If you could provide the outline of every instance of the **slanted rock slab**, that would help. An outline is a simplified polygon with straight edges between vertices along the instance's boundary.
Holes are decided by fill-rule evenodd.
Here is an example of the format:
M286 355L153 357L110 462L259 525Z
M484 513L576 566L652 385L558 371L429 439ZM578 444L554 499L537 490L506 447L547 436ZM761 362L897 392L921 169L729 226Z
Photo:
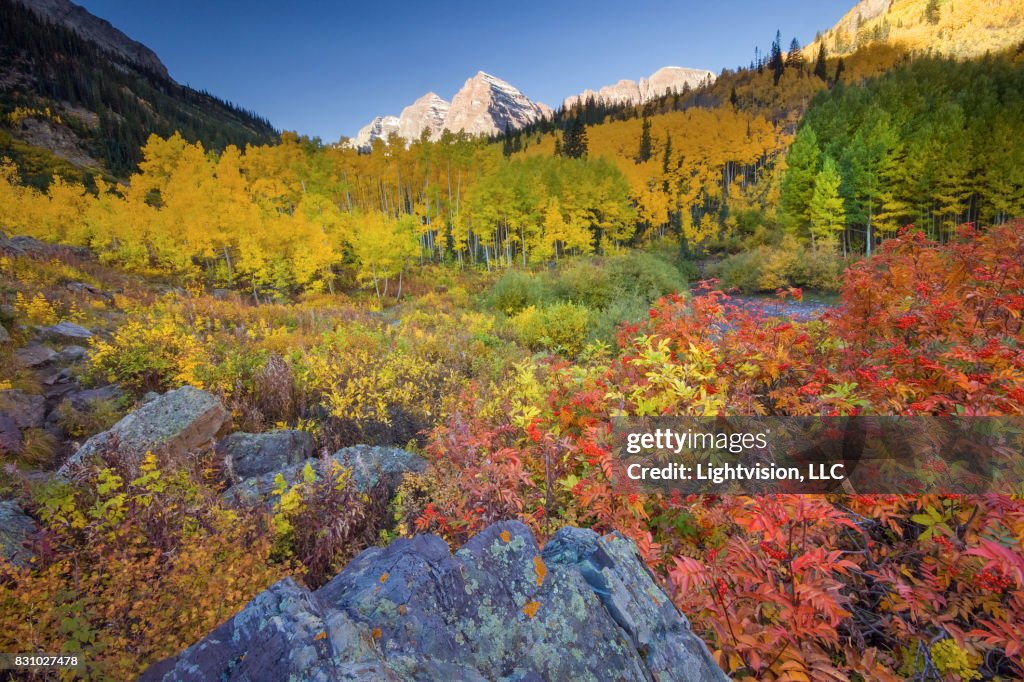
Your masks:
M59 475L68 476L83 463L101 456L110 448L116 447L119 455L137 464L148 451L163 455L172 460L180 458L186 453L211 447L231 417L218 398L207 392L190 386L186 386L161 395L130 413L118 422L108 431L93 436L60 468Z
M432 534L400 539L383 548L371 548L358 555L339 575L314 593L285 580L256 598L241 613L176 658L154 665L141 679L171 681L200 679L435 680L649 680L692 682L720 682L728 679L714 662L709 651L654 580L633 543L617 534L601 537L591 531L568 528L558 532L542 553L528 528L517 522L502 522L484 530L453 555L444 541ZM264 667L249 667L254 658Z
M19 429L38 428L42 426L45 418L45 399L43 395L30 394L20 390L13 389L0 391L0 413L10 418Z
M93 333L88 329L77 324L66 321L62 321L57 324L41 328L40 335L45 339L61 343L65 343L78 344L88 340L93 337Z
M39 344L35 344L14 350L14 360L19 366L29 368L35 368L42 367L54 361L57 357L57 353L51 348L47 346Z

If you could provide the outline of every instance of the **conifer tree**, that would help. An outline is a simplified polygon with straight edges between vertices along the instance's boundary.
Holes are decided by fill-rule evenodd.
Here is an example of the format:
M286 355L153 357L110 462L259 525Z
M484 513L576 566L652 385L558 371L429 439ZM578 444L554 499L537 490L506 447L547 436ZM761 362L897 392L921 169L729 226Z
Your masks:
M819 49L815 63L814 74L823 81L828 81L827 68L827 54L824 42L819 42Z
M652 152L651 125L650 120L645 116L643 119L641 136L639 146L638 154L636 158L637 163L642 163L647 161L651 158Z
M846 216L843 200L839 192L841 178L834 160L830 157L825 157L822 167L815 178L809 209L810 227L812 239L816 242L820 240L826 240L834 237L844 229Z

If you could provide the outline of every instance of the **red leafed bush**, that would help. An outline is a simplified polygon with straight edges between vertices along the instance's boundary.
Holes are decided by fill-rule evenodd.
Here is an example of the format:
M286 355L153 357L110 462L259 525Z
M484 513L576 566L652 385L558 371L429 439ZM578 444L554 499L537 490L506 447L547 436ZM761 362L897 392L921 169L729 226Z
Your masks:
M613 415L678 415L1024 414L1024 225L1017 223L982 231L967 227L949 244L932 243L911 229L886 243L875 257L851 267L845 274L841 306L818 321L788 322L762 314L710 289L688 300L673 295L656 302L644 323L620 328L618 356L575 365L557 359L535 367L536 383L548 390L528 408L484 409L483 398L467 397L465 411L434 431L431 444L439 495L418 520L418 528L440 531L455 542L495 518L521 517L542 536L567 523L623 532L637 542L645 559L668 581L677 602L709 644L722 667L737 679L794 680L976 679L1024 677L1021 644L1024 640L1024 501L1006 496L674 496L617 494L610 486L610 425Z

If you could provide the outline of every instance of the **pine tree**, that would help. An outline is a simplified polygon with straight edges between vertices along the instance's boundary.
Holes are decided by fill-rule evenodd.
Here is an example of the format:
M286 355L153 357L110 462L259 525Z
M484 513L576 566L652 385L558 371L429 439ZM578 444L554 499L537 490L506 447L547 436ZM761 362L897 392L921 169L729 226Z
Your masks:
M814 185L809 207L810 229L813 240L826 240L834 237L844 229L846 216L843 200L839 192L841 181L841 177L835 162L831 157L825 157L822 168L815 177Z
M576 117L564 130L562 150L562 155L572 158L581 158L587 155L587 138L585 125L581 117Z
M929 0L926 6L924 14L925 14L925 19L932 25L938 24L940 19L940 9L938 0Z
M819 42L819 49L815 63L814 74L823 81L828 81L827 68L827 54L824 42Z
M790 45L789 51L786 56L786 66L790 67L802 72L804 68L804 59L799 42L796 38L793 38Z
M642 123L642 129L638 152L636 159L636 163L642 163L647 161L651 158L652 152L651 125L650 120L645 116Z
M772 44L769 62L769 67L773 73L774 84L777 86L784 72L785 66L785 61L782 53L781 44L781 31L777 31L776 37Z
M804 126L798 133L786 159L788 169L782 183L782 217L785 225L791 230L804 235L809 224L809 208L814 189L815 179L819 171L820 153L815 132L810 126Z
M837 65L833 83L838 84L840 80L842 74L845 70L845 64L843 58L839 58Z

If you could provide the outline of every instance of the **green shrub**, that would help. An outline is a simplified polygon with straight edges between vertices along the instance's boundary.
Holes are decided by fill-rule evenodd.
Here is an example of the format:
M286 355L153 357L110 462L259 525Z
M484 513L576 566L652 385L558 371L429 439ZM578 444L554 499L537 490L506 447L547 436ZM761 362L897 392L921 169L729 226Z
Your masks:
M561 302L542 308L530 306L522 310L510 320L510 324L521 343L533 350L545 350L557 352L570 356L576 356L585 346L590 326L591 313L585 306L569 302Z
M494 308L507 314L512 315L532 305L540 305L550 296L544 285L538 277L516 270L509 270L494 284L489 297L489 304Z
M611 270L594 262L580 259L571 262L559 273L553 287L555 295L561 300L577 302L595 310L604 308L617 299L621 293L618 283L614 281Z
M620 291L640 296L649 301L653 301L671 292L687 291L687 281L675 266L663 259L647 252L634 250L608 259L607 266L616 288Z

